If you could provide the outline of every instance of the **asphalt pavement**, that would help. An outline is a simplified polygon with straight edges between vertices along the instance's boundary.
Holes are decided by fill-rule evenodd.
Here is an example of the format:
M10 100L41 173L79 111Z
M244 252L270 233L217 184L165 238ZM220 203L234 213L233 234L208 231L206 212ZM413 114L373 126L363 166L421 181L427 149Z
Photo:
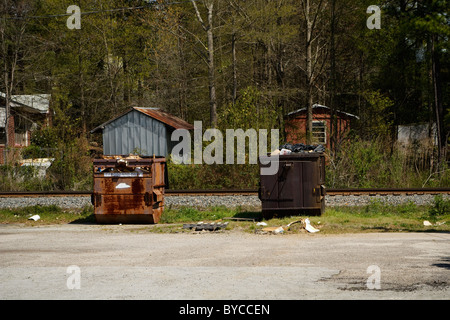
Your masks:
M0 225L0 299L67 300L73 299L168 300L217 300L240 299L263 300L282 299L286 300L339 299L403 299L448 300L450 296L450 233L373 233L332 235L319 234L295 234L261 235L234 231L166 234L149 232L150 226L134 225L67 224L46 226Z

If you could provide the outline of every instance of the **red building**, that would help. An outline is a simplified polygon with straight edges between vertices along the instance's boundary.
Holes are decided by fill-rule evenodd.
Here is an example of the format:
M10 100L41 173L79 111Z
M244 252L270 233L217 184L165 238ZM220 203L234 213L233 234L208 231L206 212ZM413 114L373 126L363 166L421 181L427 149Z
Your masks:
M320 144L324 146L328 149L330 148L330 140L329 138L332 119L331 110L330 108L319 104L315 104L312 106L313 116L313 123L312 144L316 145ZM306 143L307 113L306 107L289 113L285 117L285 126L286 142L291 144L302 143ZM337 132L337 141L341 141L345 137L349 130L351 121L360 118L352 114L337 110L335 111L336 119L336 128L332 131Z

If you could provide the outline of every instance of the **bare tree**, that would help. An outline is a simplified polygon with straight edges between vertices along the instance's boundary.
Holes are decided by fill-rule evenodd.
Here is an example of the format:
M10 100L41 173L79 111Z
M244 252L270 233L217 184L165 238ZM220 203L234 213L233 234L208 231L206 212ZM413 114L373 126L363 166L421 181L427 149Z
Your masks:
M16 77L19 64L26 55L26 46L25 41L27 22L26 15L31 9L29 1L16 1L4 0L0 5L0 10L1 14L0 21L0 55L2 62L2 85L4 92L6 121L5 122L6 146L14 146L14 140L10 134L9 129L11 118L11 97L18 82Z
M313 88L315 84L315 80L318 74L317 67L319 48L316 51L315 56L313 56L313 44L317 39L315 32L318 22L318 18L322 8L323 0L319 1L314 12L311 0L302 0L301 5L306 27L305 38L305 74L307 98L307 121L306 140L307 144L311 144L312 136L312 106L314 101Z
M216 92L215 77L214 54L214 46L213 23L213 18L214 4L212 0L204 1L203 2L207 10L207 22L204 21L197 6L196 1L191 0L192 4L193 4L196 16L201 25L203 29L207 34L207 45L205 46L207 50L207 54L208 76L209 85L210 115L211 127L213 128L217 127L217 105Z
M444 163L446 156L445 150L446 144L446 138L445 130L443 124L444 112L442 100L442 85L440 77L440 62L439 55L436 49L436 41L437 35L433 34L431 37L431 58L432 70L431 72L433 87L434 104L436 117L437 137L438 147L438 162L440 166Z

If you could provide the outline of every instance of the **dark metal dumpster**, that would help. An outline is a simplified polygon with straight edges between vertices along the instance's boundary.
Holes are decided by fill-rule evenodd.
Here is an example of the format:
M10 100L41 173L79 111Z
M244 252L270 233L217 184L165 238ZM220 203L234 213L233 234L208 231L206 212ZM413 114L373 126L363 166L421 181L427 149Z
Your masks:
M93 163L93 185L92 203L94 207L94 215L98 223L158 223L163 212L164 208L165 166L165 158L157 157L142 158L140 157L107 157L100 159L95 159Z
M277 216L300 215L321 215L325 209L325 158L323 153L312 152L292 153L288 155L278 155L278 171L273 175L260 175L259 197L262 203L262 213L264 218L269 219ZM260 157L260 168L267 166L268 157Z

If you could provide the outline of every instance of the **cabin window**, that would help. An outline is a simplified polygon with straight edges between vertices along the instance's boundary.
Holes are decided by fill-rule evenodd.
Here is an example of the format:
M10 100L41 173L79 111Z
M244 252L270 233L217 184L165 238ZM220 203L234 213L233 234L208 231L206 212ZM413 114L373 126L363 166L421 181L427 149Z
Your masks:
M322 144L322 145L326 144L326 122L324 121L313 121L312 126L312 140L314 144Z
M6 135L5 128L1 127L0 128L0 145L2 144L6 144Z

